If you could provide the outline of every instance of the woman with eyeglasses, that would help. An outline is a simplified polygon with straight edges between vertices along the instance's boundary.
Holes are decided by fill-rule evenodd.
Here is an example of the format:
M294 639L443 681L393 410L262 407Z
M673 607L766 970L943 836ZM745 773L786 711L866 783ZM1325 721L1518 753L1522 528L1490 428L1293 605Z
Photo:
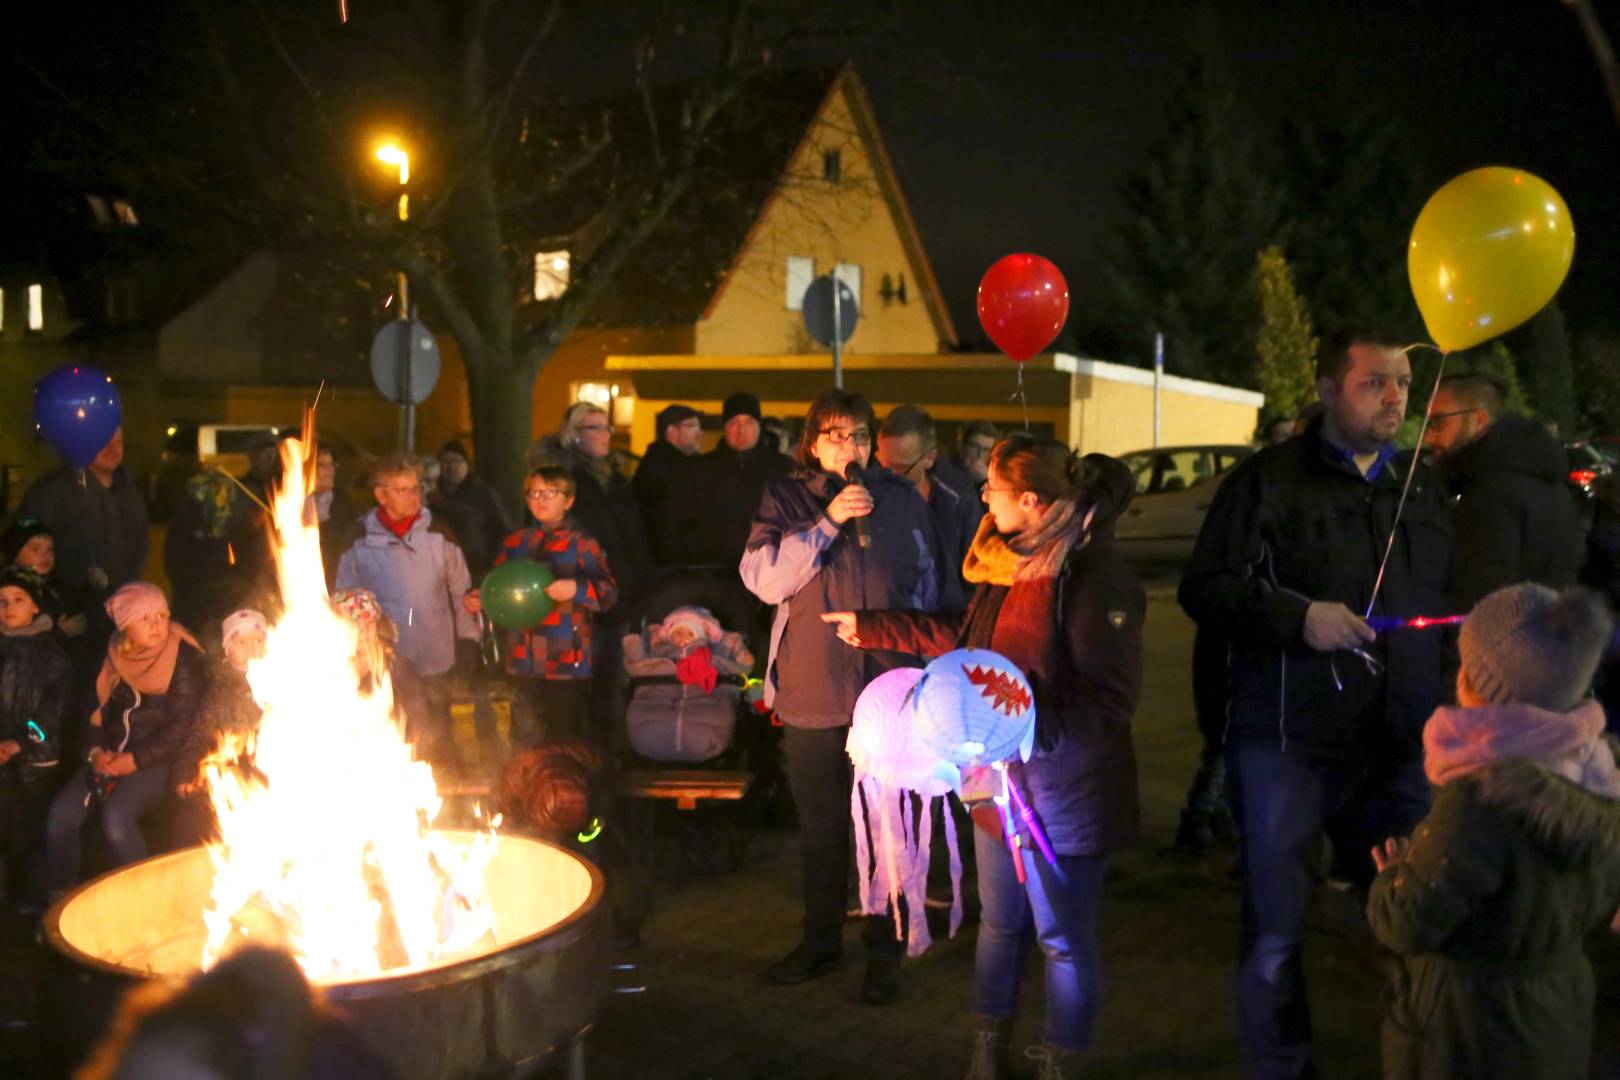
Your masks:
M767 972L773 982L793 985L832 972L841 958L849 862L851 768L844 746L856 699L870 679L906 661L896 654L857 652L843 648L820 617L824 612L860 608L904 608L928 611L961 601L953 568L945 567L938 532L925 503L911 484L871 463L874 418L870 404L857 395L831 389L818 397L809 410L798 449L796 472L767 484L739 567L744 584L765 603L777 605L765 682L767 699L783 722L786 769L800 824L805 912L802 941ZM866 923L867 965L861 999L875 1005L895 999L902 946L891 916L869 916Z
M975 999L976 1044L968 1080L1003 1078L1031 929L1046 957L1046 1014L1042 1043L1029 1054L1041 1062L1041 1080L1075 1076L1076 1058L1089 1043L1102 986L1096 923L1107 855L1134 840L1138 827L1136 768L1130 726L1141 686L1145 593L1110 542L1113 525L1135 490L1127 467L1101 454L1079 458L1056 439L1017 436L997 443L990 458L985 493L988 509L962 569L977 589L965 613L938 615L854 607L822 616L852 650L896 649L927 658L958 648L990 648L1014 662L1029 678L1036 699L1036 749L1030 760L1006 770L1037 815L1058 859L1055 866L1038 853L1027 834L1020 854L1027 883L1022 883L983 784L965 777L964 796L974 807L974 838L982 912L976 948Z
M575 484L570 474L554 466L533 470L524 483L529 524L507 537L493 565L499 566L511 559L525 558L548 566L554 577L546 592L555 605L538 627L506 632L505 672L524 683L548 739L585 735L585 701L592 674L592 624L594 614L614 605L618 590L607 557L594 537L569 515L575 503ZM481 611L479 590L472 590L463 601L471 612ZM520 741L526 733L514 732Z

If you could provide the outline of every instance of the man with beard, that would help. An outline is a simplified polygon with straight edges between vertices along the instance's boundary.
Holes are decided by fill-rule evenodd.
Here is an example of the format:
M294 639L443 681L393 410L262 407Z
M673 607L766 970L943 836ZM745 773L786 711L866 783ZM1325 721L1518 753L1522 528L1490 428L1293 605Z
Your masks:
M1560 443L1535 420L1507 412L1505 387L1497 378L1479 372L1445 376L1435 396L1425 440L1453 498L1452 520L1457 545L1448 603L1452 612L1467 612L1487 594L1509 585L1532 581L1557 589L1574 583L1580 540L1575 501L1567 487L1568 459Z
M1178 597L1190 616L1230 641L1227 761L1243 856L1244 898L1241 966L1237 982L1241 1030L1253 1077L1314 1076L1302 949L1320 835L1332 840L1339 872L1364 891L1374 874L1370 849L1385 836L1404 836L1428 809L1421 740L1422 725L1445 698L1446 639L1433 630L1375 634L1362 613L1396 617L1438 613L1449 574L1451 543L1447 510L1434 477L1391 445L1404 419L1411 378L1409 361L1395 336L1369 328L1329 336L1318 361L1316 388L1324 411L1300 436L1260 451L1237 467L1216 493ZM1403 486L1412 468L1418 469L1397 525ZM1395 537L1381 585L1378 580L1392 528Z

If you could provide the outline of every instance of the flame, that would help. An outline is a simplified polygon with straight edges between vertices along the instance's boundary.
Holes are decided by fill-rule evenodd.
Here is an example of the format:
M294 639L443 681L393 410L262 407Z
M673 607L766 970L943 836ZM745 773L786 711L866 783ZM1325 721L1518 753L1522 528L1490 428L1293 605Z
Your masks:
M469 846L429 829L442 804L429 763L414 759L394 709L393 691L384 669L368 695L359 690L356 627L331 609L326 592L317 525L304 514L313 479L311 418L302 438L283 441L284 482L273 496L277 570L284 612L267 634L266 656L249 664L248 682L264 714L256 736L227 738L204 766L221 839L209 848L216 875L206 921L205 968L248 941L287 947L310 978L325 981L364 978L441 963L486 941L495 926L483 876L498 843L491 829Z

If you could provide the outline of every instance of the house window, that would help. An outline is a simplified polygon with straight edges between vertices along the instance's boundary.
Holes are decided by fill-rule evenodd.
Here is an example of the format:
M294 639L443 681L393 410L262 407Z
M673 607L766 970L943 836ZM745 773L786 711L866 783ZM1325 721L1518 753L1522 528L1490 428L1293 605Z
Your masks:
M792 311L802 310L804 295L815 276L815 263L813 257L788 256L786 262L786 309Z
M126 226L137 226L139 222L134 210L127 201L120 199L115 199L113 203L113 211L119 223Z
M112 224L112 217L105 199L98 195L88 194L86 199L96 224L107 225Z
M3 288L0 288L0 334L4 334L5 324L5 292Z
M31 332L40 332L44 329L43 289L41 284L30 284L27 289L27 329Z
M587 402L604 409L609 415L609 421L616 431L626 432L632 424L636 399L631 387L615 383L585 382L571 383L571 396L574 401Z
M862 270L860 264L838 263L834 269L835 276L848 287L855 297L858 307L864 307L862 300Z
M841 179L841 150L834 149L823 152L823 180L832 183L838 183Z
M533 298L537 301L546 301L558 299L567 291L570 282L571 256L567 250L537 252L534 257L534 275Z

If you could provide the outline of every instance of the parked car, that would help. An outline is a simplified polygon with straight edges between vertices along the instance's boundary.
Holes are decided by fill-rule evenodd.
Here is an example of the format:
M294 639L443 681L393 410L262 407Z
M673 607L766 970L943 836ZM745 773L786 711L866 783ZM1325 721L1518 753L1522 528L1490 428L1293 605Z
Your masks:
M1257 448L1251 445L1170 446L1118 455L1136 478L1136 493L1128 509L1115 525L1115 546L1127 560L1138 565L1164 566L1185 564L1190 558L1193 547L1221 478Z

